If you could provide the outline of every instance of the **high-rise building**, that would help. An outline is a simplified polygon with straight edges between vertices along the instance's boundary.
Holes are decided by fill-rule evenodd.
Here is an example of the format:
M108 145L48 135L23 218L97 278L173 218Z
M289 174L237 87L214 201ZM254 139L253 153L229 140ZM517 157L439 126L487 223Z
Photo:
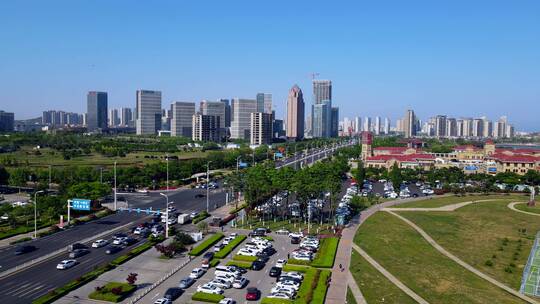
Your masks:
M313 125L313 106L312 108L312 112L308 114L307 113L305 124L304 133L304 137L312 137L313 131L312 129Z
M332 100L332 82L329 80L313 80L313 104L320 104L327 100L330 101Z
M361 117L355 117L354 122L354 131L356 134L360 134L362 131L362 121Z
M221 117L216 115L211 115L194 114L192 117L192 140L197 141L207 141L220 142L220 121Z
M447 118L446 123L446 137L457 137L457 122L455 118Z
M378 116L376 116L375 119L374 131L376 135L380 135L381 127L381 118Z
M282 137L286 135L284 128L284 120L280 119L274 119L272 129L274 138L278 138Z
M231 132L231 138L236 139L243 139L247 140L250 139L250 131L251 113L257 112L257 101L253 99L244 99L234 98L231 107L232 111Z
M332 108L330 100L326 100L321 103L313 105L312 133L312 137L316 138L321 137L330 137L332 129Z
M216 101L210 101L204 100L200 102L200 111L202 115L220 116L219 123L221 124L217 127L221 129L225 128L226 116L226 105L224 102Z
M339 133L339 108L337 107L332 107L331 110L331 127L330 136L333 137L338 137Z
M493 125L492 121L488 119L484 119L483 132L483 136L484 138L488 138L492 137L493 133Z
M286 132L286 136L289 138L293 138L299 140L304 137L304 127L305 111L305 107L302 90L297 86L299 85L295 85L290 89L287 101L287 109Z
M195 107L196 107L194 102L174 102L172 105L171 133L171 136L192 137L193 133L192 127L193 125L193 117L195 113Z
M467 138L473 136L473 119L471 118L464 118L463 121L463 134L462 136Z
M10 132L14 131L14 114L15 113L2 111L0 109L0 132Z
M508 124L507 123L506 128L505 137L508 138L513 138L514 136L514 127L512 125Z
M133 126L133 114L131 108L121 108L120 111L120 125L123 127L128 127Z
M106 129L107 127L108 97L106 92L102 92L90 91L87 95L87 130L91 132L100 129ZM59 124L59 119L57 119L56 115L52 115L52 124L55 125Z
M272 113L272 94L266 93L259 93L256 95L257 107L257 112L260 112L270 114Z
M390 130L390 119L386 117L384 120L384 134L389 134Z
M116 109L110 109L109 112L108 119L108 123L109 127L115 127L119 125L120 124L120 120L118 110Z
M229 99L220 99L219 101L223 103L225 106L224 105L225 111L224 122L221 124L225 127L223 128L230 128L231 126L231 107Z
M368 132L370 132L372 129L372 122L370 117L366 117L365 116L364 121L363 131Z
M136 134L139 135L157 134L158 130L160 130L161 126L162 106L161 93L160 91L142 90L137 90L136 95Z
M417 128L416 123L416 118L414 112L414 111L410 109L406 111L406 114L403 120L403 131L406 138L408 138L416 136L416 132Z
M443 115L437 115L435 118L435 136L439 138L447 136L446 135L447 116Z
M272 125L272 114L265 113L259 112L252 112L250 115L250 145L256 145L271 144L273 136Z
M483 131L484 121L483 119L475 118L477 119L473 119L472 132L472 136L478 138L483 137Z
M500 117L495 126L493 132L493 136L496 138L505 138L507 134L507 117L505 116L501 116L503 117Z

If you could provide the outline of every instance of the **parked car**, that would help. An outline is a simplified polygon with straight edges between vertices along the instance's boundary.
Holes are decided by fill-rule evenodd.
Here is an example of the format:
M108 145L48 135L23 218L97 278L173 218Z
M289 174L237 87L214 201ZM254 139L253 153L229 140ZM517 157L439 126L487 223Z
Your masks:
M90 251L87 249L76 249L69 253L69 258L73 259L76 258L80 257L89 253Z
M300 244L301 240L300 237L293 236L292 238L291 236L291 244Z
M206 283L206 284L198 286L196 290L198 291L196 292L200 292L212 294L223 294L223 290L220 288L216 286L209 283Z
M183 292L184 291L180 288L176 287L171 287L173 288L168 288L164 295L164 298L166 298L172 301L176 300Z
M242 277L234 280L232 287L238 289L240 289L247 285L249 281L246 278Z
M249 287L247 288L247 292L245 298L245 299L249 301L256 301L259 299L261 292L257 288L253 287Z
M15 251L15 255L20 255L24 254L37 250L37 247L36 247L32 245L25 245L17 247Z
M276 262L275 267L282 268L283 268L283 267L287 262L287 260L283 259L278 259Z
M77 261L73 259L68 259L70 260L64 260L57 264L56 268L60 270L63 270L68 269L76 265L77 263Z
M230 298L225 298L221 300L218 304L236 304L236 301Z
M190 287L195 281L195 279L191 277L186 277L181 280L180 280L179 284L179 288L186 289Z
M205 270L201 268L196 268L192 270L189 276L190 278L197 279L201 277L205 272Z
M261 261L257 260L252 263L252 270L258 271L259 270L263 269L265 265L265 263Z
M275 267L276 266L272 267L271 268L269 272L269 276L272 277L279 277L282 271L281 268Z
M172 304L172 301L168 299L164 298L161 298L157 300L153 303L156 304Z

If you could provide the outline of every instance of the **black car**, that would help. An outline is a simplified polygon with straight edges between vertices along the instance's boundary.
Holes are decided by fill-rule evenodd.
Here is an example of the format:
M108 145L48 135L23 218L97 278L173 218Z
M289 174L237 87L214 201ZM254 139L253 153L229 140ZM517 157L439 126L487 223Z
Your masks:
M250 234L252 236L265 236L267 232L267 229L265 228L257 228L253 230Z
M80 257L89 253L90 251L87 249L76 249L71 252L70 251L69 258L71 258L72 259Z
M235 271L240 272L242 274L248 273L246 272L248 271L244 268L232 265L233 266L227 266L230 268Z
M272 267L269 272L269 276L272 277L278 277L280 276L282 271L281 268L276 267Z
M130 237L128 237L128 238L124 240L123 244L127 246L129 246L138 242L138 239Z
M34 246L30 245L22 245L24 246L19 246L15 251L15 255L20 255L25 254L36 250L38 249Z
M179 284L179 288L186 289L190 287L195 281L196 280L190 277L186 277L181 280L180 280Z
M300 244L301 240L300 237L291 237L291 244Z
M276 250L272 247L267 247L269 248L265 248L263 251L263 253L269 256L270 256L276 253Z
M257 254L257 260L262 262L265 263L269 260L269 256L264 253L261 253Z
M109 246L106 251L106 254L114 254L122 250L122 247L116 246Z
M166 298L172 301L176 300L182 293L184 291L180 288L176 287L168 288L164 295L164 298Z
M253 262L252 266L252 270L256 270L257 271L263 269L265 267L265 263L263 261L257 260Z
M206 252L203 256L203 260L206 259L206 260L210 260L214 257L214 253L212 252Z

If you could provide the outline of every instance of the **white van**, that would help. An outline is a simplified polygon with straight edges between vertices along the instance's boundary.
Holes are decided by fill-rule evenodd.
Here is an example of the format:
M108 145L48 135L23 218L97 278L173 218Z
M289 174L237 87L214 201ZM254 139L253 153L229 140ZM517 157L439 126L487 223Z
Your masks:
M226 275L224 276L231 275L238 277L242 275L239 272L235 271L227 266L216 266L215 271L215 275L217 276Z

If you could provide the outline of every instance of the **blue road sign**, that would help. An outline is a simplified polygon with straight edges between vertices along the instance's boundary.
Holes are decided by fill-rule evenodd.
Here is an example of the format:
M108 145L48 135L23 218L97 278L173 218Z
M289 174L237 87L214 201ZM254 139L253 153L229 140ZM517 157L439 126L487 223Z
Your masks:
M71 208L75 210L79 210L90 211L91 209L91 200L83 199L79 199L75 198L71 200Z
M248 164L244 162L239 162L239 167L242 168L247 168L248 166Z
M274 154L276 158L282 158L283 156L283 154L279 152L277 152Z

